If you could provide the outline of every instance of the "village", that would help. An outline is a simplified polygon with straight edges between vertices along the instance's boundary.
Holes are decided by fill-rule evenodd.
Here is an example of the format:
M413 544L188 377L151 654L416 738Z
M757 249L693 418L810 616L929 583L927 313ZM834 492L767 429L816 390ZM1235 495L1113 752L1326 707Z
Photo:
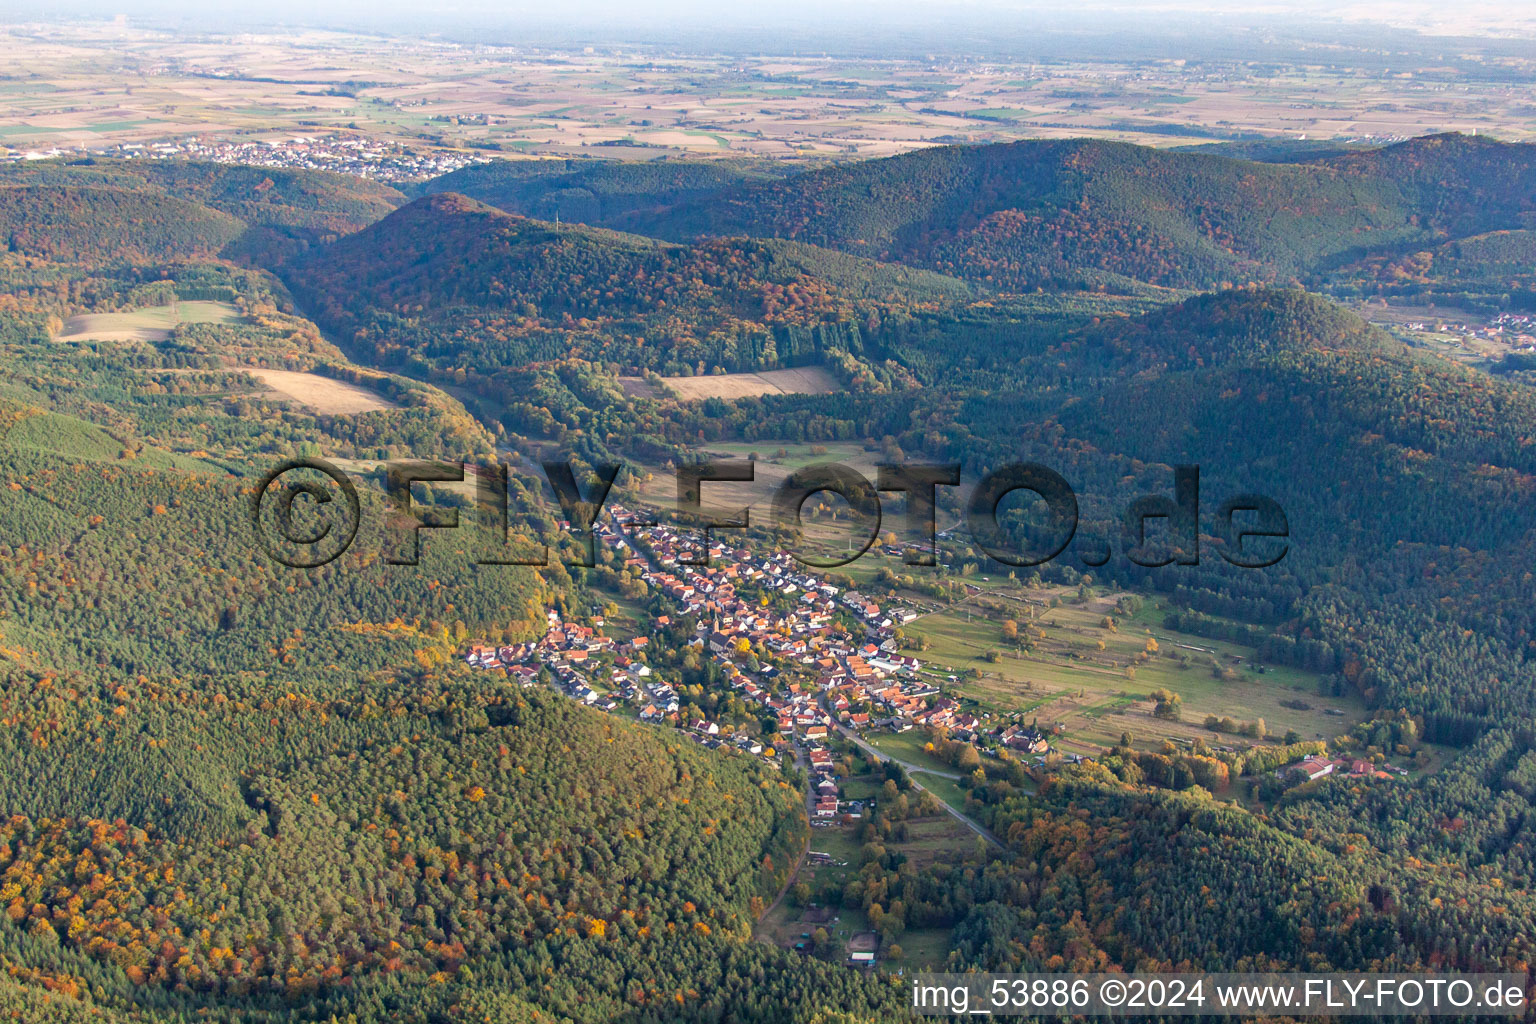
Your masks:
M465 658L473 667L502 671L525 687L547 683L571 698L610 712L626 709L641 721L675 726L706 747L787 763L797 747L809 772L812 820L838 819L863 809L845 807L829 741L837 737L856 738L871 731L941 730L960 741L1009 749L1042 760L1050 748L1045 736L1018 723L985 721L942 692L917 658L902 652L898 628L918 616L911 608L886 607L854 590L844 590L807 571L786 552L760 553L714 541L704 565L688 564L702 554L683 533L621 506L609 505L611 517L594 525L595 538L618 553L626 570L637 570L649 592L662 595L676 613L655 618L655 630L688 629L687 647L713 662L736 695L771 728L754 735L730 723L685 715L687 700L647 662L652 636L643 635L621 640L605 635L601 616L586 625L563 621L550 609L545 634L536 641L496 648L482 642L471 645Z
M1510 346L1513 351L1524 353L1536 352L1536 314L1509 312L1503 312L1494 316L1482 325L1466 323L1452 323L1441 320L1410 320L1403 323L1403 328L1412 332L1470 336L1484 340L1501 342Z

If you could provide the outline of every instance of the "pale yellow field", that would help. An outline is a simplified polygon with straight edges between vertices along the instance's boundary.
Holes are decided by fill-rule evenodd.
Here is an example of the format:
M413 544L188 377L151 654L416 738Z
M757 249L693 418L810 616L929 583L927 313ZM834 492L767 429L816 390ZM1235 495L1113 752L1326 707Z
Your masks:
M840 386L828 371L818 366L751 373L662 378L667 387L685 402L710 398L736 399L769 394L826 394L838 390ZM622 378L624 385L632 393L643 393L651 390L640 378Z
M293 371L253 368L242 368L243 371L260 380L270 388L275 395L291 400L321 414L341 415L393 409L397 406L375 393L361 387L320 375Z

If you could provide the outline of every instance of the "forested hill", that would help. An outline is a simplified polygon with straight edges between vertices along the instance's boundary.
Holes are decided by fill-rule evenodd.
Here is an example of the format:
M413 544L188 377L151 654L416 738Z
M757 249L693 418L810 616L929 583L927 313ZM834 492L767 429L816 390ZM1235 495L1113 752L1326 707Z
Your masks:
M795 168L782 162L670 160L638 161L531 159L498 161L470 166L424 182L410 190L415 196L455 191L507 211L551 221L605 225L624 215L705 197L727 187L788 176Z
M1134 318L1118 318L1076 333L1096 359L1108 356L1119 372L1150 367L1189 369L1250 362L1273 356L1334 351L1398 352L1403 346L1385 332L1323 297L1295 289L1236 290L1202 294Z
M1486 137L1449 133L1418 138L1393 146L1345 154L1316 162L1316 166L1350 181L1389 181L1400 193L1413 218L1440 234L1456 238L1499 229L1536 227L1536 144L1506 144Z
M882 264L798 243L775 240L711 240L684 245L578 225L558 225L512 215L452 192L421 198L369 227L312 253L283 271L290 286L322 322L337 329L371 359L392 365L416 355L440 366L472 368L480 372L575 356L622 366L755 368L788 360L788 351L774 349L776 330L851 323L879 310L935 308L970 297L970 285L930 272Z
M336 172L165 160L91 160L72 163L43 161L14 164L0 168L0 185L26 184L95 186L169 195L216 209L252 224L322 228L339 233L352 231L379 218L406 200L402 194L388 185Z
M9 251L60 262L78 262L95 266L125 262L162 262L217 255L249 264L272 266L290 259L312 246L354 231L384 216L405 200L397 190L378 183L332 172L155 160L129 161L104 160L69 163L48 160L0 167L0 243Z
M214 255L247 228L240 219L202 205L162 195L108 188L55 185L0 186L0 239L6 251L42 260L96 264Z
M1099 140L1034 140L1002 145L939 148L812 171L785 180L739 185L659 211L636 211L613 225L670 239L715 235L769 236L803 240L880 259L911 263L1013 291L1136 282L1205 289L1225 281L1302 281L1369 253L1407 251L1460 235L1526 226L1536 214L1536 147L1454 135L1429 137L1378 150L1299 163L1260 163L1198 153L1165 151Z
M1499 624L1495 632L1521 649L1536 628L1521 584L1511 581L1503 558L1523 558L1536 542L1529 518L1515 513L1536 472L1536 393L1529 387L1406 348L1352 314L1305 292L1255 290L1204 297L1085 333L1084 355L1112 354L1113 370L1100 386L1058 410L1056 420L1067 435L1101 450L1167 464L1200 463L1208 478L1232 489L1262 490L1289 509L1296 546L1289 566L1313 584L1327 578L1335 566L1357 564L1352 588L1375 599L1396 591L1395 607L1436 601L1440 614ZM1413 692L1406 684L1391 701L1420 713L1473 710L1513 716L1530 700L1530 677L1523 673L1486 693L1470 679L1462 692ZM1501 554L1493 563L1471 558L1453 574L1424 573L1423 552L1458 549Z

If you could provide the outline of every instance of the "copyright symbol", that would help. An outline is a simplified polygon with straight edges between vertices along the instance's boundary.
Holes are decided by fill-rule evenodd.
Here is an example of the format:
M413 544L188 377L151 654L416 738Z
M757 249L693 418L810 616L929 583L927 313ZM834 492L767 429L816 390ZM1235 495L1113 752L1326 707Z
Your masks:
M282 463L264 476L251 502L251 517L257 539L269 557L290 568L314 568L328 564L348 549L360 524L360 503L354 484L338 469L321 459L301 458Z
M1120 1005L1126 1000L1127 990L1125 983L1114 979L1104 981L1100 991L1100 998L1105 1006L1115 1007Z

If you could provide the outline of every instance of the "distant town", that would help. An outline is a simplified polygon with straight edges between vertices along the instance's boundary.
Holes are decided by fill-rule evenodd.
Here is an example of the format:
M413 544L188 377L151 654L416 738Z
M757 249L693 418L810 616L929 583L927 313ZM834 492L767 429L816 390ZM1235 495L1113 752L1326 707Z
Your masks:
M10 163L63 158L172 159L267 167L331 171L390 183L423 180L475 164L488 162L493 158L444 150L408 147L397 142L350 134L322 134L232 141L194 136L160 142L122 142L109 145L8 150L3 159Z

